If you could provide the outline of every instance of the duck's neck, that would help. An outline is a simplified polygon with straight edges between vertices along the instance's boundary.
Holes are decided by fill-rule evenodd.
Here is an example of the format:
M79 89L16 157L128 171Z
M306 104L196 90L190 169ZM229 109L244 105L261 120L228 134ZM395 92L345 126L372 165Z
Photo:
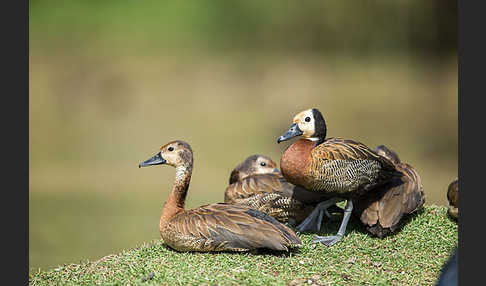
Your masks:
M170 219L177 214L182 211L184 211L185 201L192 173L192 162L189 164L183 164L176 167L176 176L174 185L172 190L165 204L161 215L159 228L162 232L162 230Z
M306 138L304 139L309 140L315 143L315 147L316 146L324 142L325 141L325 137L308 137L310 138Z
M316 146L324 142L325 139L327 134L327 128L326 123L322 115L318 110L314 109L313 114L315 119L314 124L314 128L315 132L313 137L317 139L315 146L316 144Z
M190 182L191 177L192 173L192 166L188 165L181 165L176 168L176 177L172 192L169 196L168 203L175 205L180 208L184 209L185 201Z

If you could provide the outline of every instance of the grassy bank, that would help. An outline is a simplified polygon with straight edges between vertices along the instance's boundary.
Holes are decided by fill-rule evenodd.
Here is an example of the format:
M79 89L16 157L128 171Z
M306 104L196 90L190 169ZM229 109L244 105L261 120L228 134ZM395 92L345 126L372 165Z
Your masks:
M88 261L78 264L65 264L48 271L30 272L30 285L74 284L131 285L260 285L343 285L434 285L443 264L457 245L458 237L457 224L448 218L445 207L433 205L410 217L397 234L381 239L370 237L355 218L350 221L346 237L338 244L329 248L319 244L314 248L309 245L314 234L300 234L304 247L298 251L287 255L279 255L263 254L259 255L239 254L179 253L170 249L160 240L155 240L116 254L106 256L96 261ZM325 222L322 234L334 234L339 226L339 220Z

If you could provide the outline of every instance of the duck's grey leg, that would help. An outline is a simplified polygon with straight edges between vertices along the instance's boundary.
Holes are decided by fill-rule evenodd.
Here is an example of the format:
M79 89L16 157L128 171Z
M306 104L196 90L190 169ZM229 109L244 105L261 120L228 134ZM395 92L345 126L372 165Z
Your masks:
M316 206L309 216L297 226L297 231L301 232L309 230L315 230L319 231L321 226L320 223L322 223L322 218L325 213L325 210L329 207L337 203L338 202L344 200L340 198L331 198L331 199L321 202L318 204Z
M331 246L340 241L343 236L344 236L347 225L352 212L353 206L353 204L351 200L347 200L347 202L344 211L344 216L342 221L338 232L337 235L333 236L315 236L313 242L312 240L312 244L318 243L319 242L326 245L327 246Z

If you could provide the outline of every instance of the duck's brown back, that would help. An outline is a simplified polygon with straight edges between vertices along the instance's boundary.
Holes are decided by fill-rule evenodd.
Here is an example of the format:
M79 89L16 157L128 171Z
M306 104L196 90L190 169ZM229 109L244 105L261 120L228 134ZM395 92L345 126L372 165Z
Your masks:
M401 220L405 215L410 214L423 207L425 200L425 195L419 174L413 167L405 163L397 163L396 168L404 175L395 177L389 182L378 187L375 191L366 193L359 197L353 200L354 206L354 212L366 226L369 231L379 237L382 237L389 233L394 232L398 227Z
M316 203L325 199L324 196L315 192L311 192L287 182L282 175L275 173L269 174L258 174L249 176L228 186L225 192L225 203L237 204L241 204L249 206L254 209L262 211L282 222L287 222L292 221L298 223L307 217L312 211Z
M235 203L239 200L248 198L253 195L257 193L268 193L276 191L283 191L283 184L285 181L280 174L256 174L244 178L231 184L226 188L224 196L224 203Z
M288 250L288 248L297 247L302 245L301 241L295 233L289 228L263 212L255 210L243 205L217 204L211 204L187 211L182 212L173 217L161 232L161 236L168 245L174 249L181 251L199 251L203 252L212 251L246 251L256 249L265 248L273 250Z
M250 208L261 211L267 214L281 222L285 223L287 222L300 223L314 210L315 205L304 204L304 203L278 191L275 192L255 194L247 198L235 200L235 203L249 206Z

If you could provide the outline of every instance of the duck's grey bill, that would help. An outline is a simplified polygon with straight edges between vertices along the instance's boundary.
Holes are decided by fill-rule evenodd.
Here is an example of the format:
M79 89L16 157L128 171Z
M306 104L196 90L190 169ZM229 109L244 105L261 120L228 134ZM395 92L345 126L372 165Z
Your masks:
M162 157L160 152L154 156L147 160L139 164L139 168L142 167L150 166L154 165L165 164L167 161Z
M294 137L299 136L303 134L303 131L299 128L297 123L293 123L290 127L290 128L286 133L279 137L278 136L277 143L278 143L289 140L290 139Z

